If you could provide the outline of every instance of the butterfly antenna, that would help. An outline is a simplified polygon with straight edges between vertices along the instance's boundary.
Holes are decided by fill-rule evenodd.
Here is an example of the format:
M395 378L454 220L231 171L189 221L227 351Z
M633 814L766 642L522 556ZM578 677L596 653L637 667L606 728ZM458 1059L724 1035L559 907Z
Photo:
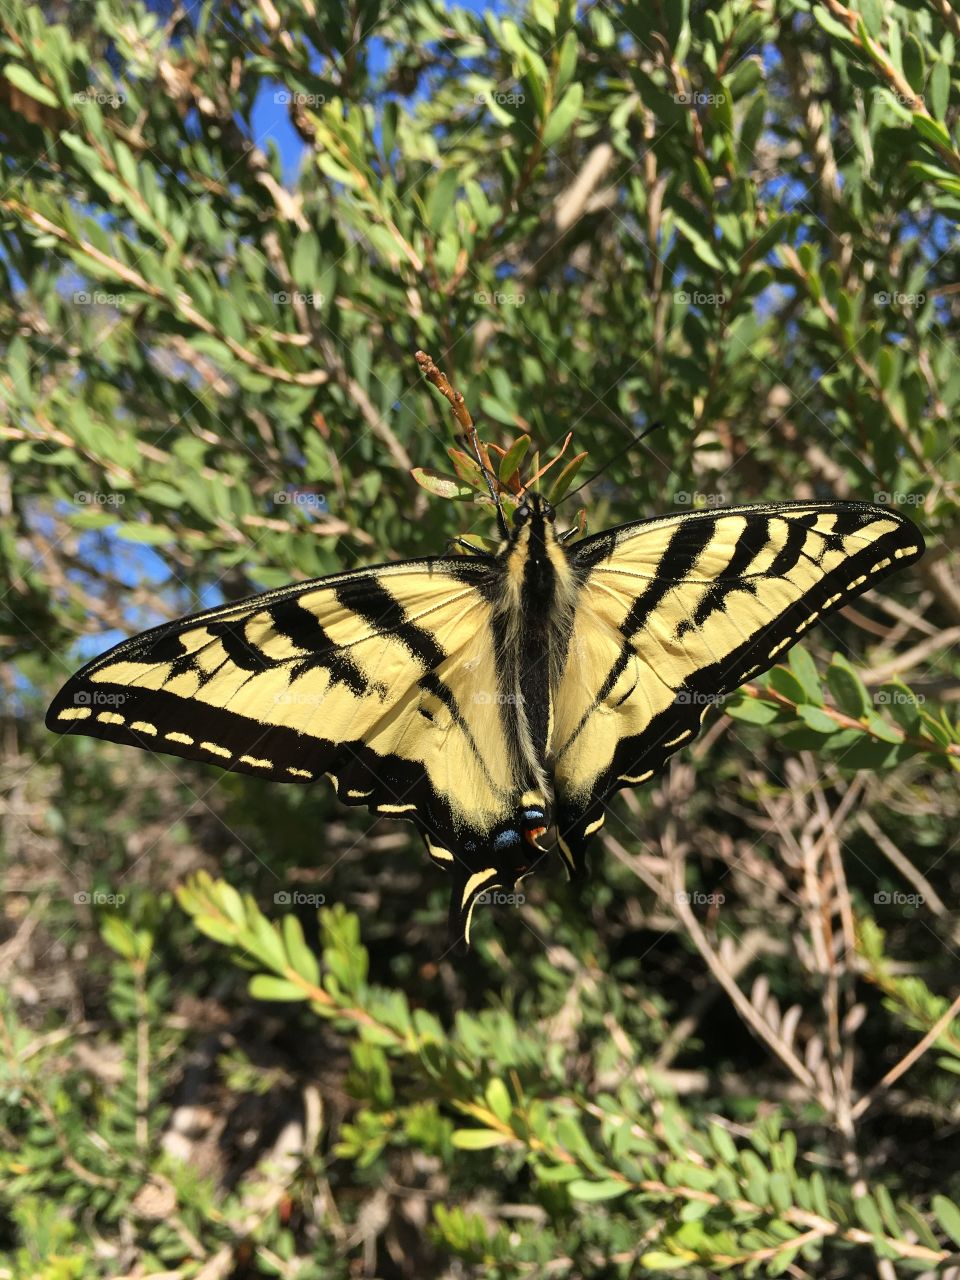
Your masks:
M629 441L610 458L604 463L602 467L577 487L564 495L562 501L566 500L579 492L604 474L608 469L631 449L655 431L666 425L662 420L658 420L648 426L639 434L631 437Z
M497 479L489 465L489 459L479 441L477 430L462 393L454 389L445 375L429 355L422 351L416 351L415 358L423 374L447 399L463 432L463 438L471 446L487 485L489 493L497 511L498 525L502 538L508 539L509 532L496 485Z

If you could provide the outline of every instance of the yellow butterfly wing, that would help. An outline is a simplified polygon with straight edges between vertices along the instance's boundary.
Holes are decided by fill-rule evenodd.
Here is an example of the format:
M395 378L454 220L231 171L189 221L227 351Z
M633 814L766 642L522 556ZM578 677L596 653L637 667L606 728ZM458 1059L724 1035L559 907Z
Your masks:
M582 584L564 677L557 695L553 737L557 827L562 851L573 875L583 873L585 846L603 823L603 801L617 788L644 782L660 769L671 754L694 739L709 705L777 662L806 631L891 572L919 558L924 544L914 524L895 513L867 503L815 502L716 509L636 522L586 539L571 549L571 558Z
M457 937L467 934L473 902L480 893L513 883L525 862L515 823L522 798L503 742L488 594L490 570L480 557L442 557L391 565L299 584L163 625L127 640L87 665L67 682L48 710L47 727L60 732L81 733L276 780L307 783L325 774L334 780L341 801L416 822L435 861L453 874L451 926Z

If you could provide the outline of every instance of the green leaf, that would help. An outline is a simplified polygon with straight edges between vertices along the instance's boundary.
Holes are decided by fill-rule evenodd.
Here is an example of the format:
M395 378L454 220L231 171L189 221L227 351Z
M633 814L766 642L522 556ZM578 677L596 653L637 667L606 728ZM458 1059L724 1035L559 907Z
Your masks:
M548 497L550 502L557 503L564 497L589 454L583 452L570 460L556 477L549 489Z
M883 0L860 0L859 8L866 29L870 36L875 38L880 34L883 24Z
M137 493L140 498L155 502L168 507L178 509L184 505L184 496L182 492L169 483L157 480L149 482L138 487Z
M237 928L216 916L201 914L194 916L194 923L200 931L215 941L228 946L234 946L237 942Z
M778 719L780 712L777 706L760 700L747 695L741 702L727 702L724 706L724 711L734 719L749 723L760 725L769 724Z
M532 443L530 435L522 435L517 438L507 450L500 462L498 470L498 478L502 484L507 484L518 471L522 464Z
M562 93L575 74L579 52L579 43L576 30L570 29L561 43L557 66L556 83L557 91Z
M835 38L845 43L854 44L854 34L844 25L835 19L824 6L819 4L814 6L813 13L814 18L824 31Z
M477 491L457 477L441 473L428 468L417 467L411 470L411 475L420 486L436 496L447 499L461 500L473 497Z
M790 667L802 686L806 695L806 701L816 706L822 706L824 702L820 681L815 662L806 649L800 645L796 645L791 649L788 660Z
M312 292L319 272L320 260L320 250L319 241L313 232L302 232L296 240L290 265L292 280L305 292Z
M866 769L873 770L884 768L896 763L898 756L898 749L896 745L876 740L863 734L859 741L834 757L838 766L852 770Z
M716 1122L710 1122L708 1136L718 1156L726 1163L730 1165L735 1165L738 1157L737 1147L731 1135L724 1126Z
M854 1198L854 1208L858 1219L867 1230L876 1235L882 1236L884 1232L882 1217L874 1200L868 1194Z
M864 721L871 733L882 741L899 744L903 741L903 736L899 729L891 725L871 709L865 714Z
M943 58L939 58L933 65L927 85L926 95L929 109L934 118L939 121L944 121L948 110L951 83L950 66Z
M16 63L9 63L2 71L8 81L30 97L43 104L55 108L60 106L58 99L50 89L43 84L23 65Z
M709 241L683 218L675 212L673 221L681 235L688 241L697 257L708 266L717 271L724 271L724 265Z
M444 228L450 216L460 180L459 168L452 166L441 172L427 200L426 207L426 220L428 225L435 234L439 234Z
M874 699L876 705L892 717L895 722L907 733L912 734L918 731L920 720L920 706L924 700L922 695L916 695L903 681L886 681L877 692Z
M549 148L555 145L565 135L572 125L582 106L584 94L583 85L578 82L571 85L549 116L544 126L542 140L544 147Z
M578 1166L573 1164L562 1164L554 1166L537 1166L537 1177L540 1182L551 1184L558 1184L567 1183L577 1179L581 1172Z
M872 706L868 692L851 664L841 655L834 655L832 662L826 673L827 684L839 709L847 715L860 720Z
M573 1199L584 1202L596 1202L608 1200L619 1197L631 1189L629 1184L620 1180L607 1179L596 1181L579 1178L568 1183L569 1193Z
M117 530L117 536L125 541L148 545L158 545L176 540L173 531L159 525L130 522L121 525Z
M511 1135L484 1128L460 1129L453 1132L451 1140L454 1147L464 1150L480 1150L503 1145L513 1141Z
M922 94L924 87L926 72L924 54L922 45L913 32L907 32L902 47L902 64L905 77L915 93Z
M107 915L100 926L101 939L113 950L126 959L132 961L137 958L138 951L136 933L126 921L115 915Z
M306 944L300 920L292 914L288 914L283 917L282 930L285 949L291 966L297 973L313 986L319 986L320 978L319 962L314 954Z
M513 1112L512 1102L508 1091L502 1080L498 1077L493 1077L488 1083L485 1093L487 1102L493 1112L501 1122L506 1123Z
M937 121L921 113L914 113L912 117L913 129L926 140L934 145L952 150L952 143L945 127Z
M654 1250L641 1255L640 1264L648 1270L653 1272L662 1271L674 1271L689 1267L691 1262L696 1260L696 1255L677 1255L658 1250Z
M815 706L804 704L798 707L798 714L807 726L819 734L832 734L840 728L837 721L826 712Z
M777 666L771 671L769 677L769 686L782 696L797 704L802 704L806 702L806 693L804 687L794 674L787 668Z
M248 988L251 996L256 999L268 1001L284 1001L289 1002L307 1000L308 992L303 988L283 978L266 974L256 974L250 980Z

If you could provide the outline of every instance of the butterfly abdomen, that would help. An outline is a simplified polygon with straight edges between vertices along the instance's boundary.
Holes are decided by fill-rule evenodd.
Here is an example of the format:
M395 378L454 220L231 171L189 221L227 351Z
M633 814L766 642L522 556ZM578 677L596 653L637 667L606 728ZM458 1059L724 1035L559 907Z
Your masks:
M553 699L563 670L578 588L566 554L539 508L535 508L529 520L513 532L500 557L501 573L499 599L494 617L498 658L497 667L502 692L501 705L506 711L503 727L528 795L537 795L548 810L553 792L547 764L553 720Z

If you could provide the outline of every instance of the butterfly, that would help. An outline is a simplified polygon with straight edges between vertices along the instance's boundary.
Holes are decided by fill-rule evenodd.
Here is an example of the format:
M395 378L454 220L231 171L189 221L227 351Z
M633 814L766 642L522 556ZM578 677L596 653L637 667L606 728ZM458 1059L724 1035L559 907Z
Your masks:
M811 627L923 552L923 540L911 521L881 506L839 501L733 506L638 520L568 544L548 501L528 492L496 550L401 561L291 585L153 628L114 647L70 678L50 706L45 724L54 731L86 734L274 780L307 784L328 776L342 802L417 825L430 857L451 879L451 937L468 944L473 910L481 896L509 890L545 857L544 837L551 827L570 878L585 876L587 848L604 823L605 803L618 788L643 784L694 737L715 701L773 665Z

